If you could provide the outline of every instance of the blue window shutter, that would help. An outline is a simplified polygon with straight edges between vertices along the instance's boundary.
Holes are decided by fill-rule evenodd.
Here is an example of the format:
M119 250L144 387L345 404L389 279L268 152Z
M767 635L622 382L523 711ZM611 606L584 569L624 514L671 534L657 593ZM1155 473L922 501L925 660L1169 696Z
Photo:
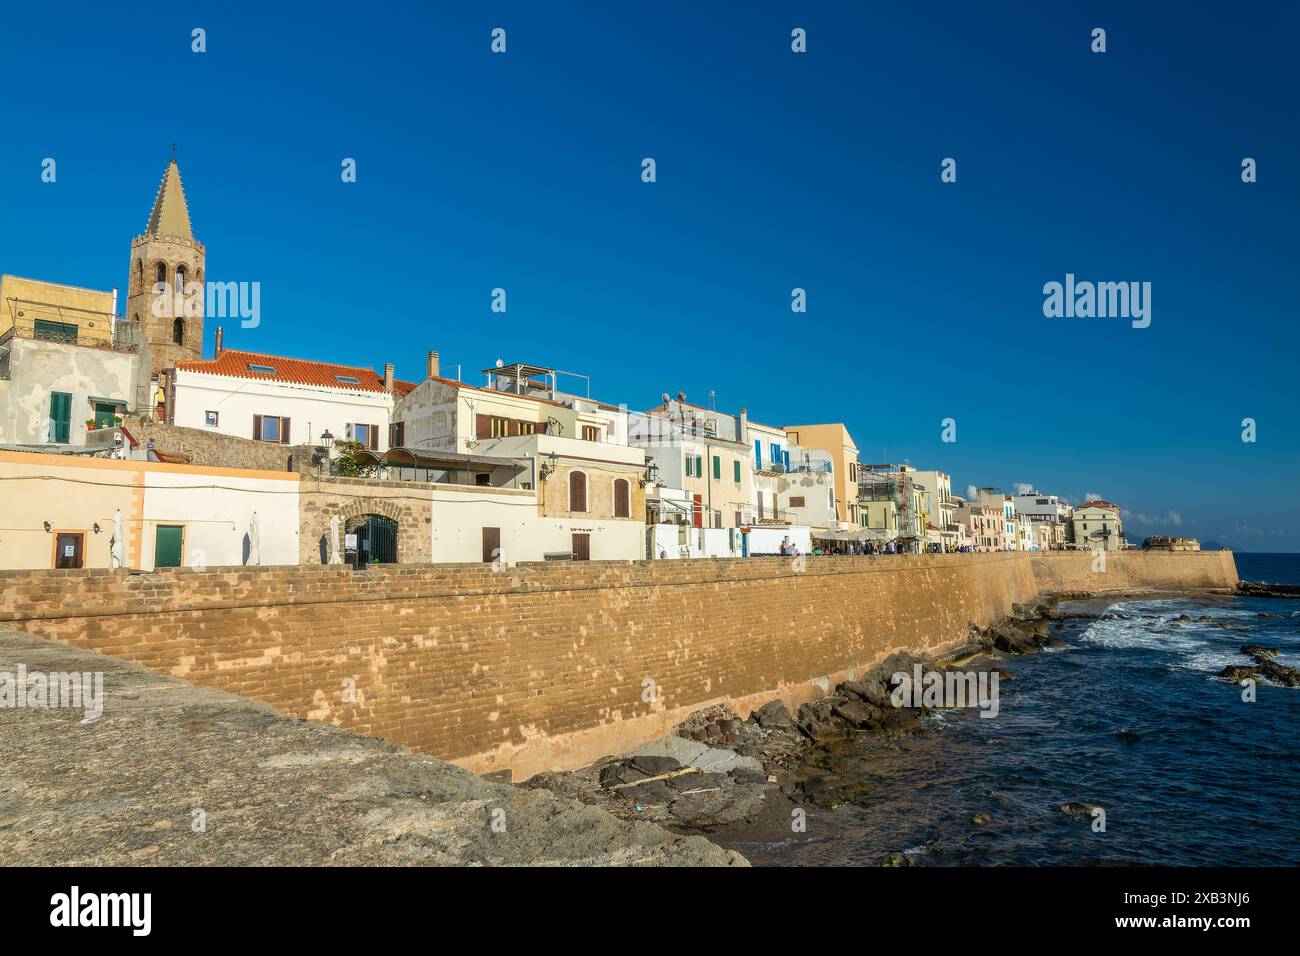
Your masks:
M790 462L789 451L785 450L783 453L783 462L785 471L788 472L790 468Z
M754 443L755 449L755 468L761 471L762 465L762 456L761 439L755 439Z

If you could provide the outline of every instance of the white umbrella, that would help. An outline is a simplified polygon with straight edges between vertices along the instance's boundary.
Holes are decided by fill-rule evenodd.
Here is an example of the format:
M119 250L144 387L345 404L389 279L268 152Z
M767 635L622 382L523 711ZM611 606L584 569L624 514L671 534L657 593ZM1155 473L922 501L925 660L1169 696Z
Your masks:
M260 537L257 513L254 511L251 516L249 523L248 537L249 541L249 555L247 563L251 565L260 565Z
M339 527L340 523L338 515L333 515L330 520L329 561L330 565L343 564L344 562L339 550Z
M117 509L114 516L113 533L111 544L110 568L121 568L125 566L124 522L121 510Z

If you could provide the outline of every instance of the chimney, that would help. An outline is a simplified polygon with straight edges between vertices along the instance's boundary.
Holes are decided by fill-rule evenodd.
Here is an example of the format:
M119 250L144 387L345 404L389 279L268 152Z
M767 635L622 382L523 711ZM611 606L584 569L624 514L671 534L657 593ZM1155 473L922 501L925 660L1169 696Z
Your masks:
M742 407L739 411L739 428L738 441L748 444L748 420L747 409Z
M427 378L435 378L439 377L439 351L429 351L427 357Z
M391 362L384 365L384 390L389 393L393 393L394 381L394 366Z
M223 341L223 328L218 326L215 333L214 358L219 357L222 353L224 348Z

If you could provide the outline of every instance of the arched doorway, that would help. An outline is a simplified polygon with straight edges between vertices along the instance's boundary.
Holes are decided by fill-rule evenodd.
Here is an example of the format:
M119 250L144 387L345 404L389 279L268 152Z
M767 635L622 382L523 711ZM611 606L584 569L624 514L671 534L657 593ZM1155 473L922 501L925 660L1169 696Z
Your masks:
M357 547L366 554L366 560L371 563L397 563L398 525L396 521L383 515L373 514L364 514L348 519L346 527L346 533L357 535Z

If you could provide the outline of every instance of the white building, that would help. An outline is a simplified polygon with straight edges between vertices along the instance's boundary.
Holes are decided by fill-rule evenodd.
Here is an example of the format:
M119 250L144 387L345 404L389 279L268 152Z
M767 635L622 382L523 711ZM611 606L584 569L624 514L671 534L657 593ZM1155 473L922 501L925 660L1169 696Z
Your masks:
M218 353L213 360L178 361L171 393L166 399L167 423L256 440L283 444L320 445L326 431L336 440L359 441L364 449L382 451L390 447L389 427L395 400L415 385L395 381L389 364L383 376L368 368L289 358L222 348L218 329Z

